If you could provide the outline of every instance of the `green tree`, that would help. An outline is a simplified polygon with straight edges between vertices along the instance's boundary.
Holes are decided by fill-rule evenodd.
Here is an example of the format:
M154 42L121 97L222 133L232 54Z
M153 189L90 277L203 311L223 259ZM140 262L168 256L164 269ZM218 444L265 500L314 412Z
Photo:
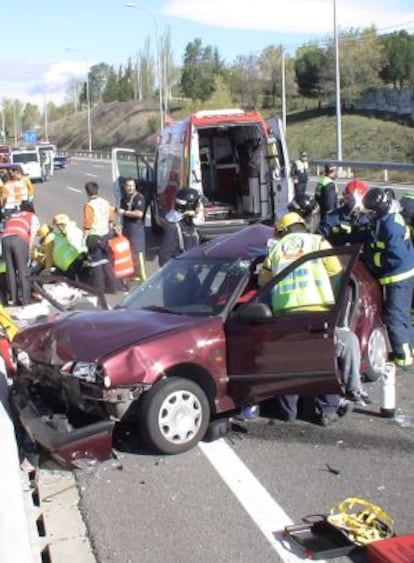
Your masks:
M214 91L215 87L214 79L217 71L217 67L219 59L217 51L213 51L212 46L203 47L201 39L197 38L192 42L188 43L185 50L181 80L181 88L185 96L195 100L205 101L210 98Z
M398 88L402 89L406 86L414 86L414 35L404 30L392 33L380 36L379 40L384 52L384 64L379 73L381 78L385 84L391 84L394 88Z
M22 130L35 130L40 124L40 114L38 106L34 104L27 103L23 109L21 119L22 126Z
M118 78L113 68L111 66L108 77L102 96L104 102L106 103L118 100L119 92L119 85Z
M294 63L295 74L299 92L303 96L316 98L320 97L323 87L323 78L324 68L326 64L326 53L324 49L315 44L308 44L299 48L296 53L296 57Z

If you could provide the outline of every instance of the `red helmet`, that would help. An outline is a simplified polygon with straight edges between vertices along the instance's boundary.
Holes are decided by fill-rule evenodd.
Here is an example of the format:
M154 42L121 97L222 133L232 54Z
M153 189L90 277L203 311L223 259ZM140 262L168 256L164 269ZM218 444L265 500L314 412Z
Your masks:
M361 197L362 197L367 193L368 189L368 185L362 180L357 179L350 181L346 186L344 192L344 196L353 196L357 194Z

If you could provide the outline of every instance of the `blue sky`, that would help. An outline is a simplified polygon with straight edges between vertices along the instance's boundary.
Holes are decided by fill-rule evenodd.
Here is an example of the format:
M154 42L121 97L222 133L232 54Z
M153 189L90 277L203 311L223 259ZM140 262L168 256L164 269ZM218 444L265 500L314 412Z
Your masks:
M41 104L44 97L61 103L71 77L82 78L88 66L102 62L119 66L142 49L146 38L150 35L154 49L156 27L161 35L166 29L170 28L174 57L177 63L181 62L185 46L196 37L200 37L204 45L216 46L224 59L230 62L238 55L257 53L270 44L283 45L291 54L299 46L310 40L322 41L333 34L333 0L137 0L134 7L127 7L125 0L11 0L2 2L0 9L2 27L0 57L0 97L15 97ZM402 29L414 34L414 0L336 0L337 22L342 29L364 28L374 24L381 33Z

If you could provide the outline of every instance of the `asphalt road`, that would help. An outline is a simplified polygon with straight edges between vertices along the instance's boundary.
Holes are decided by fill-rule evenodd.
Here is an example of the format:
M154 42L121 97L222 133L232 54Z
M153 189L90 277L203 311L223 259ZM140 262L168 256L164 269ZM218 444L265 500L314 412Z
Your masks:
M381 383L375 383L366 387L376 402L368 407L356 409L334 426L326 429L306 422L284 423L273 419L270 407L256 420L235 425L228 436L212 443L203 443L189 452L176 456L155 456L144 450L131 434L119 434L117 445L118 461L105 462L89 473L78 470L76 476L81 496L81 508L97 559L100 563L189 562L287 562L303 560L285 548L279 531L288 523L299 523L308 514L326 514L333 505L348 497L359 497L380 505L394 517L398 534L414 532L414 427L403 428L394 421L379 417ZM68 169L56 172L51 181L36 186L36 207L41 220L50 221L56 212L65 212L80 221L82 205L86 199L83 186L90 178L99 182L103 195L112 199L111 165L104 161L96 162L75 160ZM414 415L414 375L398 375L397 380L397 406L400 413ZM154 270L157 241L149 237L149 270ZM361 556L335 558L336 562L366 560Z

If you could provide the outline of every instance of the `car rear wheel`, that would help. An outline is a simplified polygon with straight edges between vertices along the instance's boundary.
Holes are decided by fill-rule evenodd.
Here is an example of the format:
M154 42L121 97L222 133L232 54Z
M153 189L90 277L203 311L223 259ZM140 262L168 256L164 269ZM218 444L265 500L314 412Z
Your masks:
M382 368L388 359L388 345L385 327L375 327L371 333L368 340L366 355L365 359L366 359L367 368L365 374L365 380L371 382L376 381L382 374Z
M210 407L205 394L201 388L193 382L182 378L174 377L162 381L146 392L142 399L140 414L140 422L144 440L150 448L166 454L173 454L187 451L197 444L204 436L208 426L210 415Z

